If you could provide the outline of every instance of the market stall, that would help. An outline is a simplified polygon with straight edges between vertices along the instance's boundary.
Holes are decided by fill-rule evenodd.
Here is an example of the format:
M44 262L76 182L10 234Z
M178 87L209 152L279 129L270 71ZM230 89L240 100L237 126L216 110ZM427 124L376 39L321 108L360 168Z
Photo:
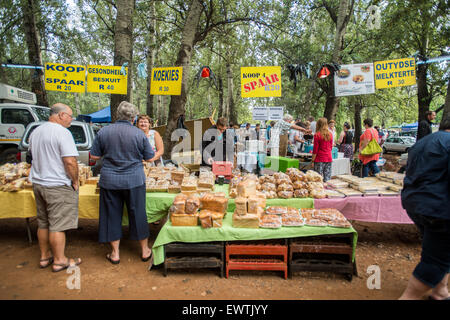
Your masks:
M354 240L353 255L353 260L355 256L357 233L352 227L348 228L306 226L296 227L282 227L277 229L251 228L233 228L232 221L233 212L228 212L225 217L221 228L211 228L205 229L200 226L185 226L187 227L173 226L169 220L160 231L157 238L154 243L153 248L155 255L154 264L158 265L164 262L164 245L175 242L199 243L202 242L227 241L249 240L278 239L334 234L338 234L353 233ZM306 205L312 204L312 200L311 203L306 202L302 204ZM301 203L297 203L301 205L296 208L302 208Z
M338 158L340 157L332 159L332 166L331 177L344 174L351 174L351 163L349 158ZM300 158L299 169L304 170L310 167L312 154L310 153L301 153L297 154Z
M401 196L370 196L368 197L351 197L331 199L314 199L314 208L335 208L342 212L347 219L358 221L384 223L407 224L414 224L401 205Z

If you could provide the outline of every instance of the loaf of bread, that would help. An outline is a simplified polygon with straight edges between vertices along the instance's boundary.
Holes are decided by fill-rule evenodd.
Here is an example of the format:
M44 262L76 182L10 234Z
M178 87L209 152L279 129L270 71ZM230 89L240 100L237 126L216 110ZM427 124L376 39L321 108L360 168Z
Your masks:
M199 218L200 222L202 228L210 228L213 226L212 219L212 211L208 210L201 210L199 214Z
M308 170L306 173L306 177L308 181L313 182L323 182L323 178L320 174L315 171L311 170Z
M305 189L298 189L294 191L294 197L297 198L305 198L309 197L309 191Z
M187 198L185 206L185 213L188 214L195 214L198 210L200 207L200 200L198 196L194 194L195 195L191 195Z
M237 193L238 197L242 197L247 198L256 194L256 181L252 179L245 179L244 181L240 182L237 186Z
M293 184L284 183L279 185L278 184L277 190L278 192L283 191L294 191L294 189L292 185Z
M218 228L222 227L223 223L223 220L224 214L217 212L213 212L211 215L212 220L213 228Z
M306 182L302 181L297 181L293 182L293 187L295 190L300 189L306 189L308 188L308 184Z
M293 197L293 193L294 195L293 191L279 191L277 194L279 198L286 199L294 198Z
M248 213L256 214L258 212L258 208L260 203L260 198L259 198L256 196L251 196L253 197L249 197L247 201L248 201Z
M251 214L239 215L235 213L232 219L233 227L238 228L259 228L259 223L260 219L258 215L256 214Z
M201 208L204 209L210 210L212 211L225 213L228 205L228 199L225 197L218 194L212 193L205 193L200 199L201 204Z
M261 190L268 191L276 191L277 189L276 185L274 183L266 182L262 185L261 186Z
M235 199L236 212L235 210L235 212L239 215L243 215L247 213L247 198L239 197Z
M184 214L185 212L185 207L187 196L182 194L178 194L174 199L174 200L173 204L171 208L171 213Z

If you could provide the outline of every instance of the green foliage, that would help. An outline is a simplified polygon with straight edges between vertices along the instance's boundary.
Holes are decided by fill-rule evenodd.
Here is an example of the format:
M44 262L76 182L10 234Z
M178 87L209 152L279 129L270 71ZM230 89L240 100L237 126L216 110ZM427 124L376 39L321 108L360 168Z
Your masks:
M233 75L234 97L239 122L251 122L251 108L255 106L285 106L287 112L303 119L312 114L316 119L323 115L326 98L320 86L330 85L324 80L301 78L296 85L290 80L287 65L312 63L312 75L316 73L322 63L331 62L334 42L335 25L326 9L322 5L325 1L297 0L237 0L225 1L213 0L207 2L197 32L201 39L194 48L189 83L190 87L186 107L186 118L192 119L210 116L214 109L217 118L219 107L219 92L208 80L202 79L197 86L195 77L200 67L206 65L210 66L216 77L222 79L224 105L228 96L227 63L231 66ZM449 30L448 9L444 0L422 1L418 0L378 1L355 1L354 13L347 27L342 56L343 64L358 63L408 57L418 52L427 57L438 56L448 49ZM115 2L103 0L36 1L36 18L40 34L43 62L109 65L113 63L114 42ZM145 63L149 47L156 50L155 67L174 65L189 2L175 0L154 1L156 12L156 43L150 43L150 8L152 1L137 0L134 18L133 89L132 101L144 112L147 95L147 79L138 78L137 64ZM364 105L362 117L371 116L376 124L392 125L417 121L417 88L413 87L377 90L375 94L341 98L339 111L336 118L339 133L345 120L354 123L354 104L360 102ZM9 59L16 63L29 63L22 23L21 0L2 0L0 4L0 61L5 62ZM282 65L282 97L247 99L240 98L240 66ZM77 101L74 94L48 91L49 103L63 101L74 107L77 102L82 113L89 113L109 105L110 95L93 93L79 94ZM435 109L444 103L446 84L449 72L447 65L428 64L428 85L433 98L430 109ZM17 69L0 68L0 81L30 90L33 71ZM382 21L380 30L367 29L367 7L374 3L380 6ZM165 99L161 108L167 115L170 97ZM339 7L339 0L328 0L328 4L333 8Z

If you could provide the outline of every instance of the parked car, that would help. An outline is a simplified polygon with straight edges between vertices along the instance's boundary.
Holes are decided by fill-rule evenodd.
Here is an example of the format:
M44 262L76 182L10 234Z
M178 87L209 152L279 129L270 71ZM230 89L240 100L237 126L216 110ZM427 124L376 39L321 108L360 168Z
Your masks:
M409 149L410 148L416 143L415 138L402 136L398 136L394 137L388 137L382 146L383 152L386 153L388 152L407 153Z
M17 162L18 147L28 124L35 122L48 120L50 113L50 108L36 105L36 96L34 93L4 84L0 82L0 165L9 162Z
M95 135L94 131L91 125L85 122L77 121L72 121L71 126L67 129L72 133L77 149L79 153L77 160L85 165L94 166L96 165L96 161L90 158L90 151L92 147L94 141ZM31 133L39 126L44 123L44 120L39 122L33 122L28 125L25 131L22 139L19 145L20 157L21 161L26 161L26 154L28 150L29 146L29 141Z

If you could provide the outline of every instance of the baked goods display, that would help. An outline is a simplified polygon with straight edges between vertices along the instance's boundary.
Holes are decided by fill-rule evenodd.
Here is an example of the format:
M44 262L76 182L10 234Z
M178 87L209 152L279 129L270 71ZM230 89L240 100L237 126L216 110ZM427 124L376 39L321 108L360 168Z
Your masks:
M282 224L282 221L281 216L278 215L266 214L261 218L260 222L259 227L264 228L281 228Z
M225 193L206 193L201 196L194 194L188 195L181 193L176 196L172 205L169 209L170 219L173 226L197 226L199 222L203 228L220 227L222 226L223 217L225 216L228 203Z
M78 163L79 182L79 186L82 186L86 184L93 176L93 174L90 166L87 166L79 162Z
M272 175L266 174L261 176L257 179L253 178L256 184L256 190L259 191L265 195L267 199L282 198L280 199L301 198L305 198L309 197L318 198L325 198L323 179L321 175L314 171L310 170L305 173L296 168L288 168L285 173L281 172L277 172ZM244 180L249 180L250 175L242 176L240 174L231 178L229 193L230 198L236 198L238 195L237 185ZM252 184L248 189L252 192Z
M31 166L27 162L22 162L17 164L12 164L8 163L0 167L0 191L9 192L16 192L26 188L31 188L32 184L28 181L28 177L30 173Z
M337 227L348 228L352 226L348 221L343 214L336 209L332 208L325 208L323 209L301 209L301 214L305 220L305 225L310 226L324 226Z
M195 174L189 175L189 173L180 167L178 168L173 166L161 167L149 167L148 164L144 164L144 169L146 176L146 186L147 192L154 192L183 193L189 195L199 193L210 192L214 190L215 178L214 174L210 171L200 171L198 178Z
M329 189L325 189L324 192L327 198L344 198L345 196L344 194L339 192L335 190Z
M282 222L282 226L290 227L293 226L303 226L305 222L303 217L300 214L299 209L293 208L288 208L287 212L281 215Z
M258 228L259 224L260 218L264 212L264 209L266 205L266 197L265 193L256 190L256 186L259 181L255 177L251 176L243 179L237 184L236 189L237 196L235 200L235 204L236 208L233 215L233 227L240 228Z
M350 175L337 175L335 179L329 180L326 184L326 188L330 190L331 189L347 196L392 196L399 195L403 188L403 181L405 175L393 172L380 172L374 177L370 177L362 178ZM326 191L328 198L334 197L331 192Z
M279 215L286 214L288 211L287 207L279 206L271 206L266 209L266 214L275 215Z

